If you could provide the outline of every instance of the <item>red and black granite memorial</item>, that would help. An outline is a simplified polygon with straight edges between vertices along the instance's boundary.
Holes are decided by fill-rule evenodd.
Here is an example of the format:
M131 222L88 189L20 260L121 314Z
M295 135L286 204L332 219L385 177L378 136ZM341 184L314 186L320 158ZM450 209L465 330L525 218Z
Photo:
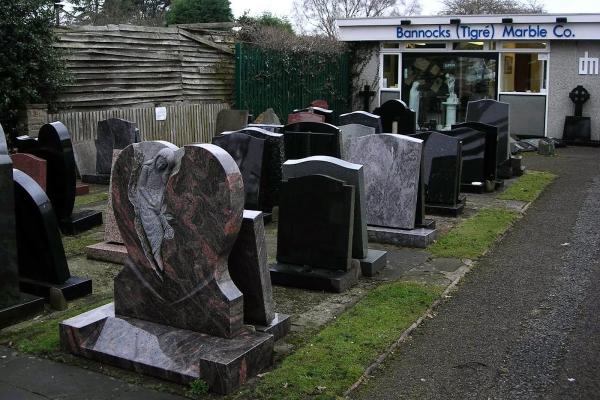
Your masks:
M3 207L0 216L0 329L30 317L42 311L44 306L44 300L40 297L21 292L19 284L19 273L16 226L15 205L12 162L8 152L4 131L0 125L0 201Z
M76 168L70 134L65 125L60 122L47 123L41 127L37 138L32 138L28 136L21 136L16 139L16 145L21 152L25 152L46 160L47 164L47 173L46 192L51 202L61 230L64 234L71 235L82 232L102 224L102 213L94 210L83 210L73 213L76 191Z
M211 144L196 144L179 148L167 142L143 142L128 146L120 153L112 172L114 213L129 257L123 270L114 280L114 302L62 322L60 328L61 346L75 354L161 378L185 384L199 378L205 381L213 392L229 393L272 363L274 336L244 324L245 318L243 295L230 276L228 261L243 222L244 194L242 176L234 160L225 150ZM261 322L268 322L270 314L263 317ZM250 240L245 243L256 245L256 241ZM260 313L251 317L261 320Z

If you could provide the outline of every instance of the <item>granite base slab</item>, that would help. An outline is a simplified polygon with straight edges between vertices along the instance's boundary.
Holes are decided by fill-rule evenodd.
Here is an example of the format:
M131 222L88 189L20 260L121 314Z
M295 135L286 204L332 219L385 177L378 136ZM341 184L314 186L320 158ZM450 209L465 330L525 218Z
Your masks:
M42 312L44 309L45 300L41 297L36 296L25 293L21 293L21 299L18 303L8 307L0 309L0 329L28 319Z
M432 219L423 219L422 223L420 224L416 224L415 227L416 228L435 229L436 227L436 221Z
M110 182L110 174L101 174L95 175L85 174L81 176L81 181L85 183L93 184L108 185Z
M76 186L75 190L75 194L76 196L80 196L89 194L89 185L81 183L77 183Z
M438 233L437 229L417 228L410 230L406 230L383 227L372 226L368 226L368 236L370 241L377 243L398 245L408 247L425 248L435 240L437 239Z
M455 217L463 213L466 203L466 196L460 196L458 201L456 205L438 204L426 204L425 208L427 214L447 216L453 216Z
M102 212L93 210L84 210L80 212L74 213L67 219L64 219L59 222L61 232L66 235L75 235L79 233L84 232L94 227L102 225Z
M358 280L360 272L360 266L358 262L353 262L351 267L348 271L313 268L306 266L278 263L271 264L269 267L272 284L313 290L317 290L340 293L345 291L355 284Z
M362 275L368 277L373 277L386 266L387 262L387 251L378 250L372 249L368 249L367 257L358 260L360 264L361 270Z
M273 335L255 331L247 325L239 335L231 339L227 339L132 318L115 316L114 311L114 304L111 303L62 322L59 326L61 347L65 350L77 355L181 384L188 384L199 377L208 384L210 390L222 394L228 394L272 364Z
M600 147L600 140L566 140L565 139L563 148L567 145L579 146L594 147ZM560 146L555 146L558 147Z
M275 313L275 317L268 326L260 325L252 325L255 327L256 331L271 334L274 336L274 340L277 341L282 338L286 336L290 331L291 327L291 318L289 315L280 313Z
M495 190L498 190L504 187L505 185L505 184L504 180L496 180L495 182L494 180Z
M273 216L272 212L262 212L263 218L263 222L265 225L271 223L273 220Z
M23 278L20 279L20 288L23 292L49 299L50 288L55 288L61 291L66 301L68 301L82 297L92 293L92 280L87 278L72 276L67 281L62 284L55 284Z
M110 262L123 265L126 261L128 254L125 246L122 244L107 242L101 242L96 244L92 245L86 247L86 254L87 258L100 261Z
M464 193L473 193L480 194L485 192L485 184L482 182L476 182L472 183L461 183L461 186L460 191Z

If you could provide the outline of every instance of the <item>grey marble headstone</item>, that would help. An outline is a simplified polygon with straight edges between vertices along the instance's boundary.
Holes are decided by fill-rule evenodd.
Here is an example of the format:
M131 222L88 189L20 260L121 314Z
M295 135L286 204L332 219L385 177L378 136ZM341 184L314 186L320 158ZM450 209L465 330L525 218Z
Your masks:
M215 136L227 131L236 131L241 129L247 126L249 113L248 110L242 110L222 109L217 115L216 128L215 132Z
M109 119L98 121L97 128L97 139L95 140L96 150L96 174L110 174L112 163L113 149L122 149L133 143L139 142L139 131L136 123L118 118L109 118Z
M351 140L361 137L376 133L375 128L367 126L360 124L352 123L354 124L342 125L339 126L340 130L340 151L342 159L347 160L347 157Z
M418 139L396 134L375 134L355 139L351 143L349 151L348 161L364 165L367 224L376 226L401 229L414 229L415 223L423 141Z
M375 129L375 133L381 133L382 129L381 116L364 111L355 111L349 113L341 114L339 117L339 125L359 124L371 127Z
M73 144L73 151L76 164L80 176L87 175L96 175L96 146L93 140L89 140L87 141L78 142Z
M468 102L466 120L467 122L474 121L493 125L498 127L497 163L500 164L509 159L510 155L509 132L509 104L489 99L473 101Z
M261 124L280 125L281 123L277 115L272 108L268 108L268 109L263 112L264 113L259 114L253 122L255 124Z
M325 175L342 181L349 185L354 186L355 190L354 220L352 254L353 258L366 258L368 251L367 224L365 210L365 194L363 166L344 161L333 157L325 156L313 156L306 158L286 161L283 165L283 179L295 178L310 175Z

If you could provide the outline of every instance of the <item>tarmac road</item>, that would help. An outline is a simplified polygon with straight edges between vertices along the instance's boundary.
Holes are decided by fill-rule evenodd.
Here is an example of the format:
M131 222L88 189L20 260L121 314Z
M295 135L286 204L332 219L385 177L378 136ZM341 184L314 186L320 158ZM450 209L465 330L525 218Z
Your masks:
M350 397L354 399L567 399L600 399L600 260L600 148L569 147L560 151L558 158L524 157L524 164L530 169L551 171L560 175L530 208L524 217L495 248L480 260L475 268L465 277L452 297L436 310L436 316L421 325L368 382Z

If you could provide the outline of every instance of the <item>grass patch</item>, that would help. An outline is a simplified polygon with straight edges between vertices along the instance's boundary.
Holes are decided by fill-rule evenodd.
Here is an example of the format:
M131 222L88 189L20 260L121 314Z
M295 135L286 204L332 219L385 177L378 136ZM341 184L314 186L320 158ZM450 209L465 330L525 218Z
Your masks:
M75 197L75 207L77 207L85 205L104 201L108 201L108 194L107 190L102 192L91 193L89 194Z
M549 172L531 171L526 171L525 174L518 178L516 182L511 185L503 192L498 195L497 198L503 200L515 200L527 202L530 202L536 199L546 186L554 180L557 176Z
M267 399L303 399L307 398L330 399L341 396L346 389L359 378L367 366L380 354L399 337L401 333L417 319L441 293L442 288L412 283L402 283L398 282L379 286L307 342L304 346L284 360L280 367L266 375L259 383L252 394L252 398Z
M104 240L104 230L103 226L99 226L75 236L63 236L62 239L66 257L71 257L85 254L85 247L102 241Z
M21 352L44 356L61 351L60 350L59 329L58 324L64 320L75 316L108 303L113 299L105 299L72 307L63 312L53 314L51 318L46 319L40 322L35 322L18 330L8 332L0 337L0 343L5 344L9 344Z
M495 241L499 236L505 232L518 217L518 213L504 209L490 208L480 211L472 217L462 222L443 236L435 243L428 247L428 250L435 256L439 257L475 259L482 255Z

